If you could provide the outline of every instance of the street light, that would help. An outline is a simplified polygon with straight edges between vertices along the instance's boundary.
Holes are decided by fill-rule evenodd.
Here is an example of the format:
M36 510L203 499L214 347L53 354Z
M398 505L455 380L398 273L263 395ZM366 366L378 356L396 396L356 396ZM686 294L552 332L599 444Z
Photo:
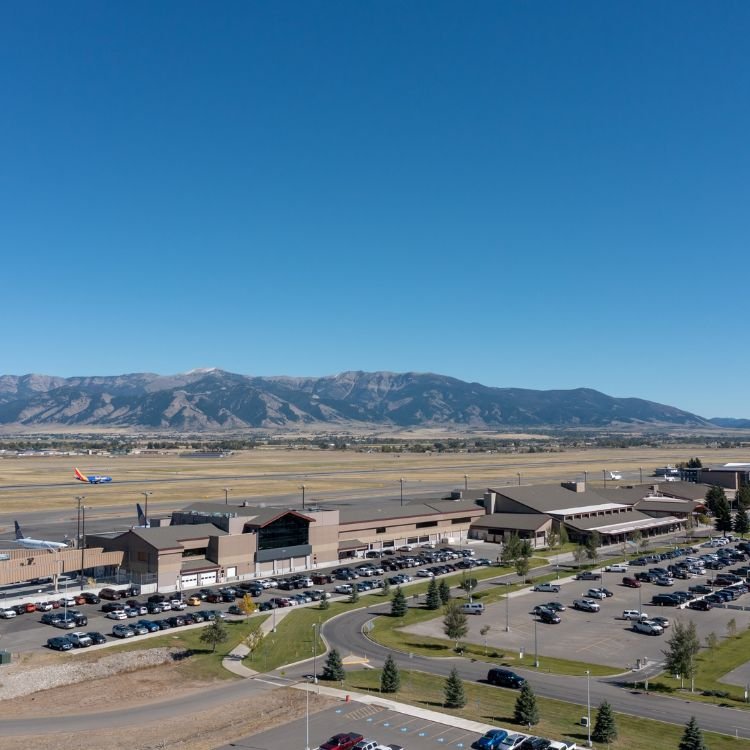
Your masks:
M228 505L228 492L233 488L228 488L224 487L223 490L225 494L225 505Z
M464 485L465 491L468 491L468 475L466 474L464 474Z
M590 692L590 670L586 670L587 682L587 747L592 747L591 738L591 715Z
M318 684L316 663L317 651L318 627L318 623L312 623L313 633L313 683Z
M86 496L81 495L75 497L77 504L77 526L76 543L80 549L81 541L81 505L83 500L85 500Z
M84 587L84 574L85 566L84 562L85 548L85 514L86 506L81 506L82 532L82 537L80 549L81 555L81 568L80 575L81 591Z
M302 492L302 509L304 512L305 508L305 493L306 487L303 483L299 488Z
M519 487L521 484L521 473L519 472L517 472L518 482Z
M404 480L405 479L401 478L399 479L400 485L400 503L402 507L403 505L403 486Z
M148 497L153 494L151 491L146 491L139 493L144 496L144 503L145 507L144 516L144 527L150 527L148 511Z
M506 632L510 632L509 621L509 592L508 588L510 585L510 583L506 581L506 593L505 597L506 601L506 623L505 628Z
M535 654L534 659L534 667L537 668L539 667L538 652L537 628L538 623L536 618L534 621L534 650Z

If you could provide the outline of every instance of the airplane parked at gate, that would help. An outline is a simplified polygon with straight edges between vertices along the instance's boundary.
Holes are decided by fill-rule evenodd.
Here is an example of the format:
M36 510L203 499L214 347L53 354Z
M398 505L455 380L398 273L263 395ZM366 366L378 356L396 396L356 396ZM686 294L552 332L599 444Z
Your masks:
M45 540L39 540L24 536L17 521L15 521L16 541L21 547L29 549L59 549L68 548L67 544L60 542L56 542Z
M112 478L108 476L99 475L95 475L87 476L82 474L78 468L75 468L74 473L76 479L80 481L92 484L108 483L112 482Z

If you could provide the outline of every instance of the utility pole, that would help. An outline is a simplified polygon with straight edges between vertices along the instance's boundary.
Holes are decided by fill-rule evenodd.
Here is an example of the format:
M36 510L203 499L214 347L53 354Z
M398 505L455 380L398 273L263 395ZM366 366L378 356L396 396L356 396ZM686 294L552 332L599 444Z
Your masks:
M84 574L85 566L84 562L85 548L85 513L86 507L81 505L82 535L80 548L81 556L81 564L80 579L81 591L84 587Z
M228 488L224 487L223 490L225 494L225 505L228 505L228 492L233 488Z
M76 543L80 549L81 543L81 505L86 496L80 495L75 497L77 504L77 524Z
M302 510L304 511L306 506L305 505L305 493L306 487L303 483L299 488L302 492Z
M403 505L403 486L404 480L405 479L401 478L399 479L400 485L400 503L402 507Z

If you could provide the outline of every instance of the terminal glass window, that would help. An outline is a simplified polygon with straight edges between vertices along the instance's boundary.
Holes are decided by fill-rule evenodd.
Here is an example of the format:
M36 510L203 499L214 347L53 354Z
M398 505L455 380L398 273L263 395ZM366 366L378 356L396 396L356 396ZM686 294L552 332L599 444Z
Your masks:
M277 549L308 544L308 521L291 514L287 514L258 530L258 550L264 550Z

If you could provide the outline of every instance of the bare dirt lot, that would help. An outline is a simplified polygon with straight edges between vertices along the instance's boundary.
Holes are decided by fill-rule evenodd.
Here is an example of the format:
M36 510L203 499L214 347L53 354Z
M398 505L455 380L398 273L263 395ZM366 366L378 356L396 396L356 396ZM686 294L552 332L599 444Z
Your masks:
M241 737L281 725L305 715L305 694L288 688L280 688L273 691L249 694L247 698L233 701L230 705L159 720L155 723L144 722L140 713L134 712L132 728L93 729L87 726L79 731L41 731L37 734L3 734L3 747L32 747L36 750L56 750L73 747L83 750L150 750L173 748L184 750L208 750ZM186 681L178 665L163 665L158 667L35 693L31 696L0 702L2 716L16 719L83 714L89 717L93 714L115 710L119 712L163 700L192 696L198 691L212 689L210 684ZM321 695L310 694L310 712L316 712L332 705L334 701Z

